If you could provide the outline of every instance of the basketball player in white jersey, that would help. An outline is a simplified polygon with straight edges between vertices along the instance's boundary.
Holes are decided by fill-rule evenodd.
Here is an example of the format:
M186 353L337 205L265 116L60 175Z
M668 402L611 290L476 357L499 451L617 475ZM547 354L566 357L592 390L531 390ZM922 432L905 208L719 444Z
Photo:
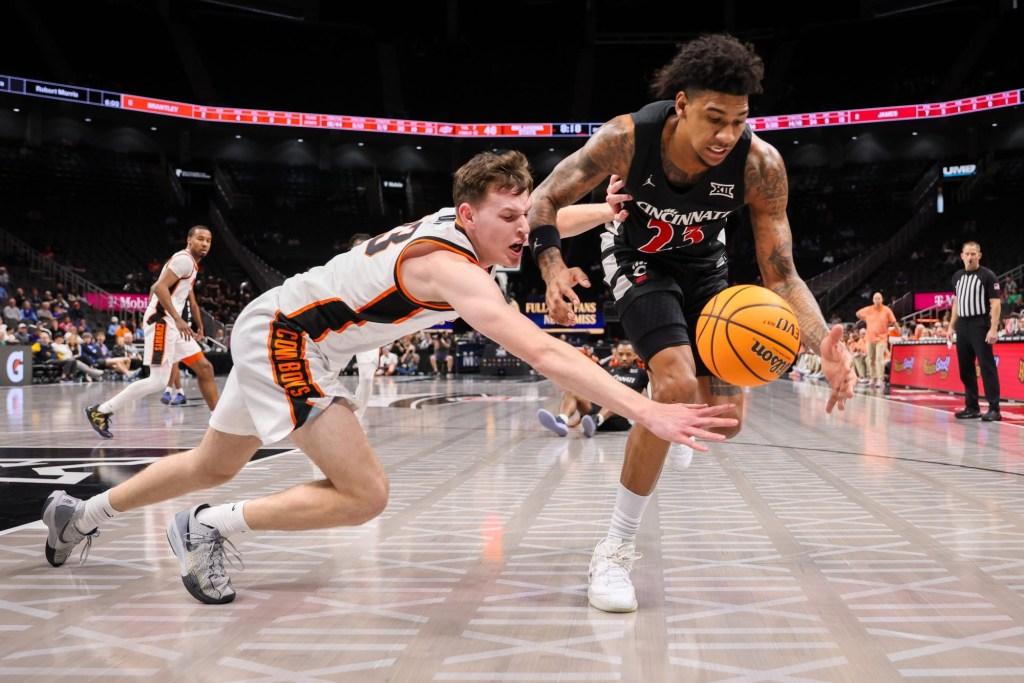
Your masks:
M196 225L189 230L186 248L174 254L164 265L157 280L151 288L150 301L143 318L145 347L143 363L151 368L149 376L128 386L117 395L103 403L86 407L85 413L93 429L104 438L113 438L110 429L111 416L124 406L149 394L159 392L168 386L173 366L182 361L196 374L200 390L209 408L213 411L218 401L218 393L212 364L205 357L197 339L202 337L202 326L199 308L193 289L199 267L198 262L207 255L211 246L212 234L208 227ZM194 331L180 314L186 302L190 304L193 318L198 322L198 331Z
M224 568L226 539L253 531L304 530L363 524L381 514L389 499L388 477L353 412L353 398L339 377L339 369L357 352L376 348L394 339L458 317L563 387L643 425L664 439L678 441L696 436L711 441L723 439L708 429L735 426L736 420L718 416L735 405L707 406L657 403L621 384L571 346L546 333L508 304L491 274L492 266L518 267L528 235L527 215L533 183L526 157L521 152L480 153L454 173L454 206L381 234L315 268L294 276L250 302L238 317L232 336L233 366L202 443L194 449L159 459L134 477L84 502L55 490L44 505L43 520L48 529L46 557L53 566L61 565L84 538L83 561L100 523L126 511L229 482L259 448L287 437L313 461L324 478L258 498L214 505L200 504L172 517L166 532L187 591L202 603L232 602L236 595Z

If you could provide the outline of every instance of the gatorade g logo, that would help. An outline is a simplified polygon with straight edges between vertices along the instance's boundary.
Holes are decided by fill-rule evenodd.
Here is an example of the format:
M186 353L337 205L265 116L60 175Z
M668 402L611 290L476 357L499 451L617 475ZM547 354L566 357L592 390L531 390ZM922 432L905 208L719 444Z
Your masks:
M780 376L784 370L788 367L789 363L761 344L759 340L755 340L751 348L751 351L768 363L770 372L776 376Z
M24 378L24 351L17 351L10 354L6 363L6 371L8 379L13 383L20 383Z

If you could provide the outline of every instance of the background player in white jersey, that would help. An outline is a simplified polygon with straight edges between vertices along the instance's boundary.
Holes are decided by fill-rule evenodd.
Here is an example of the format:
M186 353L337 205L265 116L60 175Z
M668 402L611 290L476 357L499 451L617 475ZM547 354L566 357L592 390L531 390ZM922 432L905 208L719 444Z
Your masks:
M44 505L43 520L48 529L46 556L51 565L61 565L84 537L91 542L100 522L126 511L230 481L259 448L288 436L313 461L324 477L260 498L216 505L198 505L174 515L168 526L168 541L179 560L181 577L190 594L203 603L227 603L236 596L224 568L224 538L256 530L305 530L366 523L383 512L389 497L388 477L352 411L352 398L338 374L355 352L376 348L394 339L458 317L560 385L644 425L659 437L676 441L695 436L717 441L723 438L708 429L735 426L736 420L717 416L735 406L728 404L714 407L656 403L620 383L570 345L555 339L507 304L490 271L492 266L518 267L528 235L527 215L533 183L525 155L511 150L501 155L484 151L454 173L454 206L377 236L323 265L292 277L249 303L238 317L232 335L233 366L207 432L197 448L162 458L121 484L84 502L55 490Z
M151 393L157 393L168 386L173 366L182 361L196 374L200 390L209 408L213 410L219 401L213 366L205 356L197 341L203 334L200 311L193 289L198 272L198 262L209 253L213 235L207 226L196 225L189 230L186 248L176 253L164 264L158 279L151 288L150 301L143 318L145 349L143 363L151 368L149 377L131 384L114 397L103 403L86 407L85 412L93 429L104 438L113 438L110 429L111 416L122 407ZM190 303L193 318L197 323L197 332L184 320L180 313L186 302Z
M360 423L365 427L364 416L373 392L374 380L378 364L380 349L376 348L355 353L356 368L358 375L358 383L355 395L355 414ZM349 250L354 249L372 237L367 233L358 233L350 239Z

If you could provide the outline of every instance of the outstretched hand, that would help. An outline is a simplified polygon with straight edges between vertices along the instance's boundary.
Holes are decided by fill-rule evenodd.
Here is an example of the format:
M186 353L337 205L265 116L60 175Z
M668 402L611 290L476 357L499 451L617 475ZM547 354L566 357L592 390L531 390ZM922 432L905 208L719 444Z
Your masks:
M577 267L565 267L546 283L546 300L548 315L557 323L571 326L576 324L575 306L579 304L580 300L573 288L577 285L589 288L590 282L583 270Z
M843 342L844 327L837 324L832 328L827 336L822 340L819 351L823 373L828 381L832 391L826 406L826 411L829 415L838 404L839 410L845 410L845 400L853 397L857 378L853 365L853 358L847 347Z
M631 195L622 191L625 184L624 180L616 174L611 174L606 196L606 201L611 208L614 221L621 223L628 217L629 213L624 207L624 203L633 199Z
M640 422L656 436L670 442L679 443L689 439L698 438L705 441L720 441L726 439L725 435L707 430L718 427L735 427L738 423L737 418L719 417L724 413L735 409L735 404L708 405L704 404L655 403L650 413ZM706 452L708 447L699 442L692 442L691 447L697 451Z

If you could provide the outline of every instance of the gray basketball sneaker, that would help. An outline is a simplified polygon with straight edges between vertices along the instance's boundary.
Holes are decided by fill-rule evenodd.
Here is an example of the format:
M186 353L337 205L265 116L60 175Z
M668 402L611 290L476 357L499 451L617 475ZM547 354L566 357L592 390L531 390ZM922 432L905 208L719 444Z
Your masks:
M179 562L181 579L185 587L194 598L206 604L224 604L233 601L236 594L224 569L225 543L229 549L229 559L238 561L241 569L241 557L231 542L223 537L216 528L197 522L196 513L210 505L202 504L176 514L167 526L167 539Z
M73 497L60 490L54 490L46 500L42 510L42 519L48 530L45 552L46 558L51 565L56 567L65 563L75 547L85 538L86 542L80 556L80 565L84 565L89 553L93 539L99 535L98 527L87 533L79 532L74 523L84 515L85 507L84 501Z

